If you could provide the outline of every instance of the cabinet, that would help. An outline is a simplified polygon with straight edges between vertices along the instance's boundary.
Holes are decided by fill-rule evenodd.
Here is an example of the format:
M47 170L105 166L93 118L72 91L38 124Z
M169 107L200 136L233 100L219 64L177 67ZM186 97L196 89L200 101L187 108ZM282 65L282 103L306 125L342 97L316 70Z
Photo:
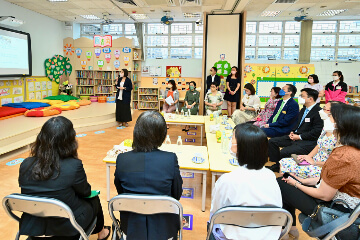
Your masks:
M79 96L113 96L114 86L114 81L112 77L113 73L110 71L103 71L83 70L76 70L76 95Z
M138 90L138 109L143 110L154 110L158 111L160 110L159 101L159 88L143 88L139 87Z

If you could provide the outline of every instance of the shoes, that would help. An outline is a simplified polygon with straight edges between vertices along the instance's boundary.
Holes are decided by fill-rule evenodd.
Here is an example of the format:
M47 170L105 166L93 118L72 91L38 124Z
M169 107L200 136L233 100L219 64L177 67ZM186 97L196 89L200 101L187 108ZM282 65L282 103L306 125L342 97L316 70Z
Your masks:
M111 234L111 227L109 226L104 226L104 229L108 229L109 231L108 235L104 238L100 239L97 240L107 240Z
M188 132L189 130L190 129L185 129L182 131Z
M266 166L266 168L267 168L274 172L279 172L280 171L280 167L277 163L271 166Z

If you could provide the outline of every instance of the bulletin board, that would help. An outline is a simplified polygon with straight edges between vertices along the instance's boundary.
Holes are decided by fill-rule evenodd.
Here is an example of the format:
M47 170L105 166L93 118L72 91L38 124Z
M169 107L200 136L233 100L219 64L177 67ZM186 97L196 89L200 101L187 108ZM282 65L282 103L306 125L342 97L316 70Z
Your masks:
M48 77L27 77L26 79L25 77L26 85L26 100L34 100L32 99L40 100L48 96L54 96L58 95L58 91L59 85L54 81L50 81Z
M3 105L9 103L19 103L24 101L24 96L25 92L24 89L24 84L25 84L23 79L18 79L20 80L0 80L0 95L1 105Z

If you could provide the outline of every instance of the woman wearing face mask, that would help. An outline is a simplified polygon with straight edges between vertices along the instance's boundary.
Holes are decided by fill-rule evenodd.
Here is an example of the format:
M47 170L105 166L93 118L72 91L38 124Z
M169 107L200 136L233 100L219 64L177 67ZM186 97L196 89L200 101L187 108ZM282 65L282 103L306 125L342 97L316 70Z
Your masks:
M185 112L191 111L190 112L190 114L193 115L197 115L198 111L199 102L200 94L195 88L196 88L196 83L193 81L191 81L189 86L189 90L186 93L184 101L184 105L186 105L181 109ZM189 127L187 124L183 130L184 131L189 131Z
M332 77L333 77L333 81L329 82L325 87L325 95L326 103L329 101L339 101L345 103L345 98L347 94L348 88L346 83L344 83L344 79L343 75L341 71L334 71Z
M339 104L341 102L328 102L325 106L319 113L321 118L324 122L324 127L322 132L318 140L315 148L307 155L298 155L297 160L301 163L299 164L292 158L284 158L280 160L280 172L283 173L287 172L292 173L297 176L301 178L308 178L319 177L323 166L325 162L328 158L332 151L335 147L336 143L336 139L334 135L333 136L334 124L330 120L329 114L330 114L331 105L335 104Z
M316 102L316 103L320 103L321 96L322 97L325 95L323 87L319 82L318 76L314 74L312 74L308 76L308 82L309 83L305 84L304 88L310 88L318 91L319 93L318 98Z
M213 114L217 114L219 117L222 111L221 108L221 106L223 103L223 98L221 92L217 91L217 87L216 83L211 83L211 88L210 86L211 91L206 93L205 99L204 102L207 116L208 115Z
M240 87L240 74L237 67L233 66L231 70L231 72L227 77L226 81L227 89L225 93L224 100L228 101L227 102L228 117L231 117L233 112L236 110L236 105L238 101L239 103L240 97L239 91Z
M261 105L260 99L259 97L255 95L255 89L251 83L247 83L244 87L244 89L245 93L241 102L240 110L235 110L232 115L232 119L236 125L242 123L249 121L255 117L260 109L260 103Z
M267 123L269 118L272 116L277 104L281 98L280 94L279 93L281 89L280 87L273 87L271 90L269 99L266 103L263 110L259 113L257 117L253 119L254 123L255 126L264 127Z
M115 86L117 90L116 97L116 122L120 122L120 126L124 126L126 127L128 126L128 122L132 121L131 111L130 107L131 99L132 83L130 79L128 77L128 70L126 69L121 69L119 77L115 81Z
M225 173L218 179L212 192L212 201L210 213L210 217L219 209L230 205L253 206L273 205L278 207L282 207L281 195L279 187L276 181L276 177L272 171L264 167L268 157L268 140L266 135L259 127L246 123L235 126L232 139L229 145L229 151L238 162L240 166L235 170L229 173ZM241 228L229 225L215 225L212 232L212 239L220 240L235 239L259 239L276 240L280 238L281 227L268 227L253 229Z
M178 105L179 99L179 92L177 91L177 87L175 81L173 80L169 80L168 83L168 87L165 91L163 98L164 99L163 111L167 113L169 113L173 112L177 109L179 109L179 103ZM164 100L167 98L171 96L175 102L170 105Z
M356 207L360 202L360 163L359 159L360 153L360 143L359 139L360 133L360 108L343 104L331 104L330 122L334 123L334 134L338 143L323 166L320 177L303 179L297 177L277 178L281 190L283 201L283 208L290 212L294 219L290 234L300 236L296 227L295 214L295 210L297 209L304 214L309 216L313 213L315 208L320 204L328 206L335 200L341 199L349 205L350 209L348 209L342 204L333 204L334 209L347 213Z

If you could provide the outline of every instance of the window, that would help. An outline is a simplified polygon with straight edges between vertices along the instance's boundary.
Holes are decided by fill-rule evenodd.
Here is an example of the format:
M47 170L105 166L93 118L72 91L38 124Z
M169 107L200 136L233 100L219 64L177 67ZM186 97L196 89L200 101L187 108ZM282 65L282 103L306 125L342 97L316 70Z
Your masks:
M299 22L286 22L285 25L285 33L300 33L301 29L301 23Z
M246 22L246 33L256 33L256 27L257 23L255 22Z
M334 35L313 35L312 38L312 46L335 46L336 36Z
M191 58L192 56L192 49L190 48L171 48L171 58Z
M171 33L174 34L183 34L192 33L192 23L174 23L170 25L171 27Z
M147 41L147 46L168 46L168 36L148 36Z
M195 36L195 46L203 46L203 35L198 35L200 36Z
M103 30L104 34L108 34L115 35L122 34L123 30L123 25L121 24L110 24L106 25L103 25Z
M259 29L259 33L281 33L282 31L282 22L260 22Z
M260 35L259 38L259 46L281 46L281 35Z
M203 53L203 48L195 48L194 57L195 58L199 58L200 60L203 56L202 57Z
M312 48L311 53L311 59L314 60L318 60L327 59L334 60L335 58L335 49L333 48Z
M171 36L171 45L174 46L192 46L192 36Z
M312 32L314 33L331 32L336 32L336 26L337 22L335 21L314 21L313 23L313 27Z
M298 35L285 35L284 44L284 46L299 46L300 36Z
M203 25L197 25L196 23L195 28L195 33L203 33Z
M258 59L280 59L281 57L281 48L259 48L258 51Z
M353 32L360 32L360 21L340 21L340 27L339 32L344 32L348 33Z
M245 48L245 58L246 60L255 59L255 50L256 52L255 48Z
M101 29L100 24L88 24L86 25L82 25L81 28L81 34L84 35L96 35L101 34Z
M338 59L341 60L347 60L351 59L353 60L355 59L360 60L360 48L342 48L338 49Z
M299 49L297 48L285 48L284 51L284 55L283 59L292 60L297 60L299 57Z
M256 42L256 35L247 35L246 37L246 41L245 45L248 46L255 46Z
M357 33L357 35L340 35L339 38L339 44L337 45L341 46L345 46L360 45L360 37Z
M157 58L168 58L168 48L147 48L147 58L152 58L156 59Z
M147 33L150 34L168 34L168 28L170 28L166 25L164 25L159 23L157 24L147 24Z
M125 34L136 34L136 32L135 25L133 24L125 24Z

